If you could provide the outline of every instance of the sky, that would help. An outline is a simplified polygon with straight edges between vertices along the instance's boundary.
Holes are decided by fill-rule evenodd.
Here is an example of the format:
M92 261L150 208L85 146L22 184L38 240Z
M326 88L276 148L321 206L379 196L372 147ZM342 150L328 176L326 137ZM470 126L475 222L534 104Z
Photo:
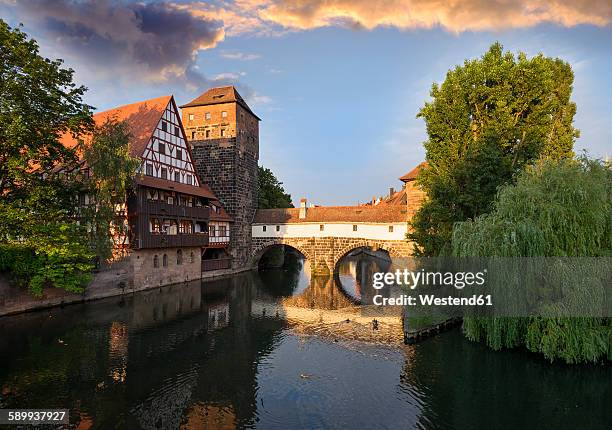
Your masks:
M424 159L425 123L415 115L428 99L432 82L442 82L448 69L483 54L493 42L500 41L506 50L559 57L571 64L575 74L573 100L578 105L574 125L582 131L574 151L586 150L595 158L612 154L612 0L318 0L223 0L203 2L175 1L138 2L105 0L0 0L0 16L12 26L23 23L23 30L38 41L43 56L63 59L75 72L75 81L89 88L84 101L101 110L173 93L179 105L191 100L211 86L234 84L260 118L260 164L273 170L296 205L303 196L311 203L326 205L355 205L402 187L399 178Z

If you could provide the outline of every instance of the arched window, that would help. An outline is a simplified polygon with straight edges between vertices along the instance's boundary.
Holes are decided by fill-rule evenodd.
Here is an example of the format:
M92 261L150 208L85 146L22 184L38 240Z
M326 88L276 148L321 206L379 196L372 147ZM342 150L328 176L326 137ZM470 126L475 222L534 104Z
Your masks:
M163 257L163 267L167 267L168 265L168 259L166 254L164 254Z
M177 265L181 265L183 262L183 254L181 249L177 250Z
M158 268L159 266L159 259L158 255L155 255L153 260L153 264L154 268Z
M190 263L194 263L194 255L193 250L190 254Z

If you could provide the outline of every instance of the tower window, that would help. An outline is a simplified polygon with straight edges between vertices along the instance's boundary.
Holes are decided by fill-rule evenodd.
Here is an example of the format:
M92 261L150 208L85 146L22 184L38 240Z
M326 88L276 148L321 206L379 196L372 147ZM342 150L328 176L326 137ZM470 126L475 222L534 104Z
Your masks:
M188 119L191 121L195 120L194 119L194 114L190 113L188 116Z
M226 111L222 111L222 118L227 118L227 113Z
M220 133L221 137L225 137L226 132L225 129L222 128L220 131Z
M211 118L211 114L210 112L206 112L205 114L205 118L206 120L210 120Z
M357 231L357 225L353 225L353 231Z
M191 133L191 139L195 139L196 135L196 133L197 132L193 131Z
M149 176L153 176L153 165L151 163L147 163L146 166L146 175Z
M205 132L205 136L206 138L210 138L210 130L206 130Z

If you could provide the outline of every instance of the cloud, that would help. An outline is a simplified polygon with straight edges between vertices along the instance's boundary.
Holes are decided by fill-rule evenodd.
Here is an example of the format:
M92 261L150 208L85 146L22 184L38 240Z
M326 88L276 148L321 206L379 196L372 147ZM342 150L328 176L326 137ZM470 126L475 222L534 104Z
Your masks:
M609 25L612 21L612 3L608 0L452 0L445 1L434 0L273 0L265 3L259 10L258 15L263 21L277 24L289 29L302 30L331 26L341 26L369 30L379 27L394 27L402 29L412 29L440 27L453 32L476 31L531 27L544 23L551 23L569 27L584 24L600 26Z
M129 74L140 80L162 81L173 78L194 84L208 81L195 67L195 57L200 50L212 48L225 38L222 22L211 19L196 17L186 11L181 10L172 4L163 2L147 3L128 3L110 0L86 0L82 1L68 0L21 0L14 3L14 12L34 33L43 35L46 44L51 44L60 54L75 58L78 63L96 69L101 73L115 74L116 78L122 78Z
M226 59L244 61L250 61L255 60L261 58L261 55L252 53L234 52L223 52L219 55L224 58Z

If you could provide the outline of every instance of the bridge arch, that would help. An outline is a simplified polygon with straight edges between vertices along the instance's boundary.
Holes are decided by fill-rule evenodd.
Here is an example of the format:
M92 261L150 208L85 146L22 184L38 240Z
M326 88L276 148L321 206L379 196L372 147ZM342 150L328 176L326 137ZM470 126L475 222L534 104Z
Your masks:
M337 272L337 266L339 261L348 254L353 251L360 248L369 248L374 250L379 249L387 251L390 257L400 257L404 256L400 250L396 249L392 243L382 241L366 240L361 240L352 243L346 246L339 251L334 253L333 264L333 269L334 273Z
M294 249L303 255L305 259L310 259L310 253L307 248L298 243L289 239L278 239L274 238L263 243L257 245L254 249L252 254L251 265L252 269L257 269L260 261L262 257L271 247L276 246L283 245L288 246Z

